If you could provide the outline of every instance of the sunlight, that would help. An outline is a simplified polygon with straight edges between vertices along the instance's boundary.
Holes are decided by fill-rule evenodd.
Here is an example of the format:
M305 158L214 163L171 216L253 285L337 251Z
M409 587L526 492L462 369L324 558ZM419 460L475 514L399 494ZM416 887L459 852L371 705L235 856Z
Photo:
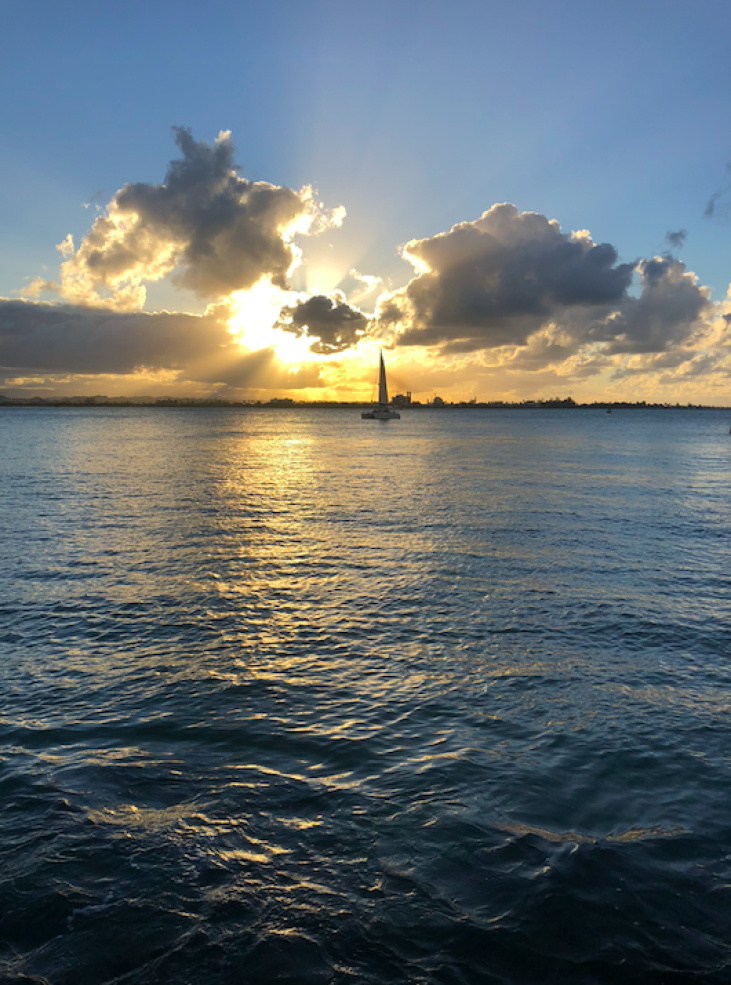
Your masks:
M237 344L251 352L267 349L272 350L276 359L285 366L295 369L301 365L316 362L321 364L336 360L340 362L352 358L352 353L320 353L311 351L312 344L321 340L317 334L299 335L277 326L283 307L294 307L299 302L306 302L311 296L311 292L281 288L274 284L269 277L263 277L249 290L233 292L227 301L231 311L228 323L230 333ZM315 272L321 289L317 292L327 297L342 296L333 291L326 268Z
M250 290L234 292L228 300L231 313L228 321L229 331L237 346L249 353L269 351L291 382L292 392L301 400L369 400L372 396L373 382L381 341L363 337L355 345L337 352L323 353L313 352L310 347L320 339L315 335L297 335L276 326L283 308L309 299L308 293L278 287L268 278L262 278ZM318 383L308 385L302 378L302 374L317 365ZM326 271L317 271L322 278L323 296L333 296L332 290L327 290ZM400 386L398 366L399 359L395 359L393 381L396 388ZM290 393L288 384L281 378L282 393Z
M237 343L252 352L267 348L273 349L278 360L288 365L292 365L314 360L315 356L310 351L311 338L296 336L292 333L275 327L282 307L295 304L299 299L307 299L299 292L282 289L272 284L270 278L262 278L250 290L233 292L230 299L233 314L229 320L229 330Z

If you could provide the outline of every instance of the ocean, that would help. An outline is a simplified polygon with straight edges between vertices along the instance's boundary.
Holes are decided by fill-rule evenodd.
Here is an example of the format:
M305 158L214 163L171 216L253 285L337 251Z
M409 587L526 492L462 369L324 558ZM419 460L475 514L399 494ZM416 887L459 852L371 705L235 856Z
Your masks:
M731 417L721 410L404 410L400 422L365 422L356 409L24 408L0 409L0 804L0 984L53 985L286 983L570 984L731 982Z

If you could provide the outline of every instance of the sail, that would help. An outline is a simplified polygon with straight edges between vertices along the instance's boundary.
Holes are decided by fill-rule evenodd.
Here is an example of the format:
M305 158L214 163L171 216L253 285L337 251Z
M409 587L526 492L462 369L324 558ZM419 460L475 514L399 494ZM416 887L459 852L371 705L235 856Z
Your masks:
M385 366L381 350L380 355L378 375L378 403L374 405L371 409L361 413L361 419L384 421L401 419L397 411L388 405L388 394L386 380Z
M386 382L385 366L384 364L382 352L380 354L379 378L378 401L379 405L388 405L388 396Z

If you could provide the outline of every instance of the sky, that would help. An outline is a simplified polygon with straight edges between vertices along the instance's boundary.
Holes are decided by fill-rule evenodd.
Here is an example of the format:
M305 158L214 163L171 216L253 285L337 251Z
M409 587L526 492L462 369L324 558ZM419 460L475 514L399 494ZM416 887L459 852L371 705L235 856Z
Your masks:
M571 396L578 401L648 401L731 406L731 65L731 7L726 0L619 0L602 6L573 0L331 2L294 0L124 3L0 0L5 45L0 71L0 394L8 396L155 396L245 399L370 400L380 348L384 351L391 392L409 392L418 400L521 400Z

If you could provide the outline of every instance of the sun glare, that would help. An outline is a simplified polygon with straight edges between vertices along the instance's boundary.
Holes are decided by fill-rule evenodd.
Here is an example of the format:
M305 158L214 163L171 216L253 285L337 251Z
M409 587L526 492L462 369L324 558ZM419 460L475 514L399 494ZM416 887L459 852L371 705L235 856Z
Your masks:
M315 335L298 335L277 326L282 309L308 299L311 293L279 288L268 278L263 278L248 290L235 292L230 297L229 332L236 343L249 352L270 350L286 373L291 375L297 395L302 399L317 400L368 399L372 389L372 377L378 358L378 343L365 337L355 345L336 352L324 353L312 351L311 346L320 339ZM296 385L297 374L314 363L318 364L319 382L317 387ZM318 270L317 274L324 286L327 272ZM333 297L333 291L322 290L324 295Z
M274 286L268 278L263 278L247 291L239 291L232 294L230 300L233 313L229 321L229 330L237 343L251 351L258 351L265 348L273 349L278 360L287 365L292 365L314 360L314 356L310 351L311 338L296 336L292 333L276 327L281 310L285 305L291 305L307 297L298 292L287 290Z

